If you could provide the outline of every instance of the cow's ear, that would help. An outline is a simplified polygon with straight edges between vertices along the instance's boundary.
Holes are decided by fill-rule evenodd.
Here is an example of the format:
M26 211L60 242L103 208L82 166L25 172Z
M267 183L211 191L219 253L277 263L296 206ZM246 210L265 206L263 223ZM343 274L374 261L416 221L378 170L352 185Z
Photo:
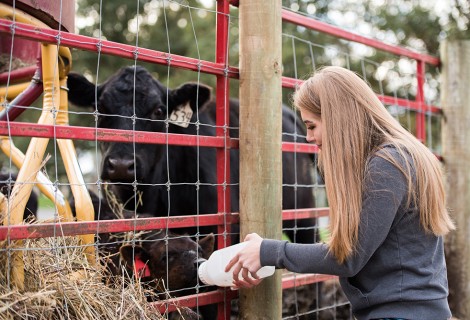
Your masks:
M97 87L82 75L77 73L69 73L67 80L67 86L69 90L68 94L68 98L70 102L77 106L82 107L90 107L94 106L95 102L95 92L96 90L96 98L100 97L102 89L102 85Z
M121 258L125 261L125 264L128 269L132 270L137 277L149 277L151 274L149 264L150 257L147 251L141 246L137 245L133 247L132 245L123 245L120 249L120 254Z
M215 238L212 232L210 234L203 238L199 240L198 244L201 246L203 254L203 258L208 259L213 252L214 251L215 239Z
M193 83L187 83L171 91L169 97L169 112L172 112L176 107L186 105L188 102L194 113L197 109L201 109L210 99L211 95L211 87L201 84Z

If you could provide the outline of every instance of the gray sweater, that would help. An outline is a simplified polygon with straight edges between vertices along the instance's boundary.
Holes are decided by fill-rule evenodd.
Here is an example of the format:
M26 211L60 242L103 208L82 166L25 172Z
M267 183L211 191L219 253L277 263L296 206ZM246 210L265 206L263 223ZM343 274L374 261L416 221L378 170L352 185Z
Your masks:
M372 156L365 177L367 183L364 191L358 242L358 247L355 253L341 265L329 252L327 245L322 243L310 244L296 244L285 241L264 239L261 245L261 266L271 265L300 273L313 273L330 274L339 276L341 286L350 302L355 316L360 320L391 317L418 320L443 320L451 317L447 299L448 294L447 271L444 256L443 239L424 232L420 224L419 213L414 205L407 207L407 187L405 178L399 169L381 157ZM386 147L394 156L400 159L398 152L390 147Z

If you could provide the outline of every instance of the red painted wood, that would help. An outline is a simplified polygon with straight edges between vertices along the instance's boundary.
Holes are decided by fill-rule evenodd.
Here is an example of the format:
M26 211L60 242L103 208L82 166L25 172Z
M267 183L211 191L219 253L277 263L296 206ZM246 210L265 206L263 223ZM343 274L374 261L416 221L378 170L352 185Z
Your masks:
M334 279L337 277L331 275L315 274L295 274L291 273L293 274L287 274L283 276L282 283L282 288L285 289L302 286L304 285L322 282L327 280Z
M429 110L425 104L424 89L425 75L425 71L426 65L424 61L417 61L417 69L416 73L417 83L417 92L416 101L419 107L417 111L416 118L416 136L421 142L426 143L426 111Z
M436 66L440 64L440 60L436 57L424 54L421 54L406 48L394 45L387 44L381 41L356 34L318 20L283 9L282 13L282 17L284 21L308 28L314 30L340 38L359 43L387 52L425 62Z
M217 214L207 214L196 216L180 216L164 217L110 220L90 221L51 223L43 223L7 226L0 226L0 239L9 239L11 240L60 236L81 235L85 234L106 233L136 231L162 229L169 228L180 228L190 226L201 226L218 225L222 224L227 220L231 223L238 221L238 214L225 214L227 215Z
M31 79L36 71L37 68L36 65L31 65L33 66L29 66L20 68L13 70L9 73L10 72L5 72L0 74L0 84L2 85L7 84L8 81L11 84L16 82L20 82ZM1 53L10 53L10 51L3 51L3 41L1 41L5 38L1 38L0 41L2 50ZM35 55L34 57L35 61L37 58Z
M388 105L395 105L407 109L415 111L420 111L423 107L427 110L432 113L440 114L442 112L441 108L436 106L426 105L424 101L414 101L395 97L383 95L377 95L381 102ZM282 78L283 87L290 88L295 88L303 83L303 80L286 77Z
M168 312L176 311L178 306L185 306L190 308L194 308L200 306L217 303L223 304L225 302L234 299L238 297L238 291L233 291L229 289L218 289L218 290L185 296L156 302L152 304L162 315ZM225 318L225 314L221 316L223 317L217 319L231 319L229 318ZM229 303L227 308L230 311Z
M190 308L194 308L200 306L217 303L223 303L224 301L238 298L238 290L232 290L228 289L218 289L214 291L207 292L181 297L155 302L152 305L159 310L162 315L168 312L176 311L178 306L185 306ZM285 274L282 279L282 288L287 289L315 283L323 282L324 281L337 278L336 276L315 274Z
M229 78L238 78L238 69L231 67L226 68L224 64L216 63L158 51L133 46L105 40L100 40L95 38L63 32L59 32L55 30L34 27L23 23L12 23L10 20L0 19L0 33L5 33L10 34L14 30L15 36L27 39L40 41L45 43L60 44L67 47L117 56L133 60L148 62L196 71L200 71L207 74L222 75L226 73Z
M121 142L151 144L194 145L192 146L224 148L227 144L229 148L238 148L238 139L231 139L226 144L225 137L204 136L198 136L178 134L171 134L152 132L117 129L107 129L86 127L68 126L57 126L18 122L12 122L0 121L0 134L5 135L29 137L44 137L62 139L70 139L95 141Z
M182 216L124 219L92 221L69 222L55 223L41 223L20 225L4 226L0 226L0 241L7 239L13 240L33 238L37 238L57 236L65 236L89 234L100 233L107 233L137 231L170 228L181 228L191 226L203 226L216 225L221 226L221 233L226 231L225 226L234 223L238 223L238 213L215 213L213 214L207 214ZM306 219L314 217L328 216L329 212L329 208L312 208L308 209L283 210L283 220ZM217 245L224 248L225 244L222 242Z
M15 9L19 9L38 19L54 29L59 29L71 32L75 32L75 0L59 0L61 1L53 0L0 0L0 2L8 4L15 7Z

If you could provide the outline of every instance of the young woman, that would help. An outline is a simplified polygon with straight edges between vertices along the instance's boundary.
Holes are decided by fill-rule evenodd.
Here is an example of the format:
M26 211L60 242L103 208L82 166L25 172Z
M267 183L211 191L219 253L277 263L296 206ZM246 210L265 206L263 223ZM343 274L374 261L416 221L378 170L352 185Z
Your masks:
M444 255L443 236L453 229L454 225L445 206L445 196L440 162L425 146L399 124L387 111L368 85L352 71L338 67L325 67L304 82L294 95L294 101L308 130L307 141L319 145L319 166L323 174L330 210L330 239L328 243L296 244L278 240L263 239L256 234L248 234L245 239L249 244L227 264L226 271L235 265L233 275L235 287L248 288L258 284L261 280L251 280L249 273L256 278L255 272L263 266L272 265L295 272L331 274L339 276L342 288L350 301L356 319L381 319L385 318L423 320L443 320L451 317L447 299L448 294L447 273Z

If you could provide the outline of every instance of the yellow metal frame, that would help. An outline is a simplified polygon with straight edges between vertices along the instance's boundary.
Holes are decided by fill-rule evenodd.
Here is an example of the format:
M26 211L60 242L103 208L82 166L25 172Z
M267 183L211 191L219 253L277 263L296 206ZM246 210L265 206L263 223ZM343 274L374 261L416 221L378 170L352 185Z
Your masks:
M61 221L73 221L69 203L58 190L53 190L51 181L40 172L49 138L32 138L25 155L16 148L9 137L0 137L0 146L2 151L11 158L15 166L19 168L18 176L13 189L11 198L6 201L5 197L0 198L0 210L9 213L3 221L3 225L17 225L22 223L26 204L32 191L33 185L37 184L41 192L45 194L56 205ZM43 95L43 108L38 123L49 125L68 125L68 99L66 86L68 73L71 66L71 54L68 48L50 44L41 44ZM68 139L56 139L62 157L76 206L76 220L81 221L94 221L94 211L91 198L86 187L78 162L73 141ZM49 28L46 24L22 11L0 3L0 17L34 25L43 28ZM24 287L24 267L22 250L12 252L11 273L12 283L21 291ZM94 242L94 234L80 236L82 243L86 246L85 251L90 264L96 264ZM0 87L1 98L11 99L17 96L27 87L27 84L17 84L7 87ZM16 241L16 248L21 248L23 241Z
M9 87L3 86L5 87L0 87L0 96L3 102L5 97L8 101L9 100L13 99L26 89L29 85L29 83L22 83L18 84L15 84L7 86Z

